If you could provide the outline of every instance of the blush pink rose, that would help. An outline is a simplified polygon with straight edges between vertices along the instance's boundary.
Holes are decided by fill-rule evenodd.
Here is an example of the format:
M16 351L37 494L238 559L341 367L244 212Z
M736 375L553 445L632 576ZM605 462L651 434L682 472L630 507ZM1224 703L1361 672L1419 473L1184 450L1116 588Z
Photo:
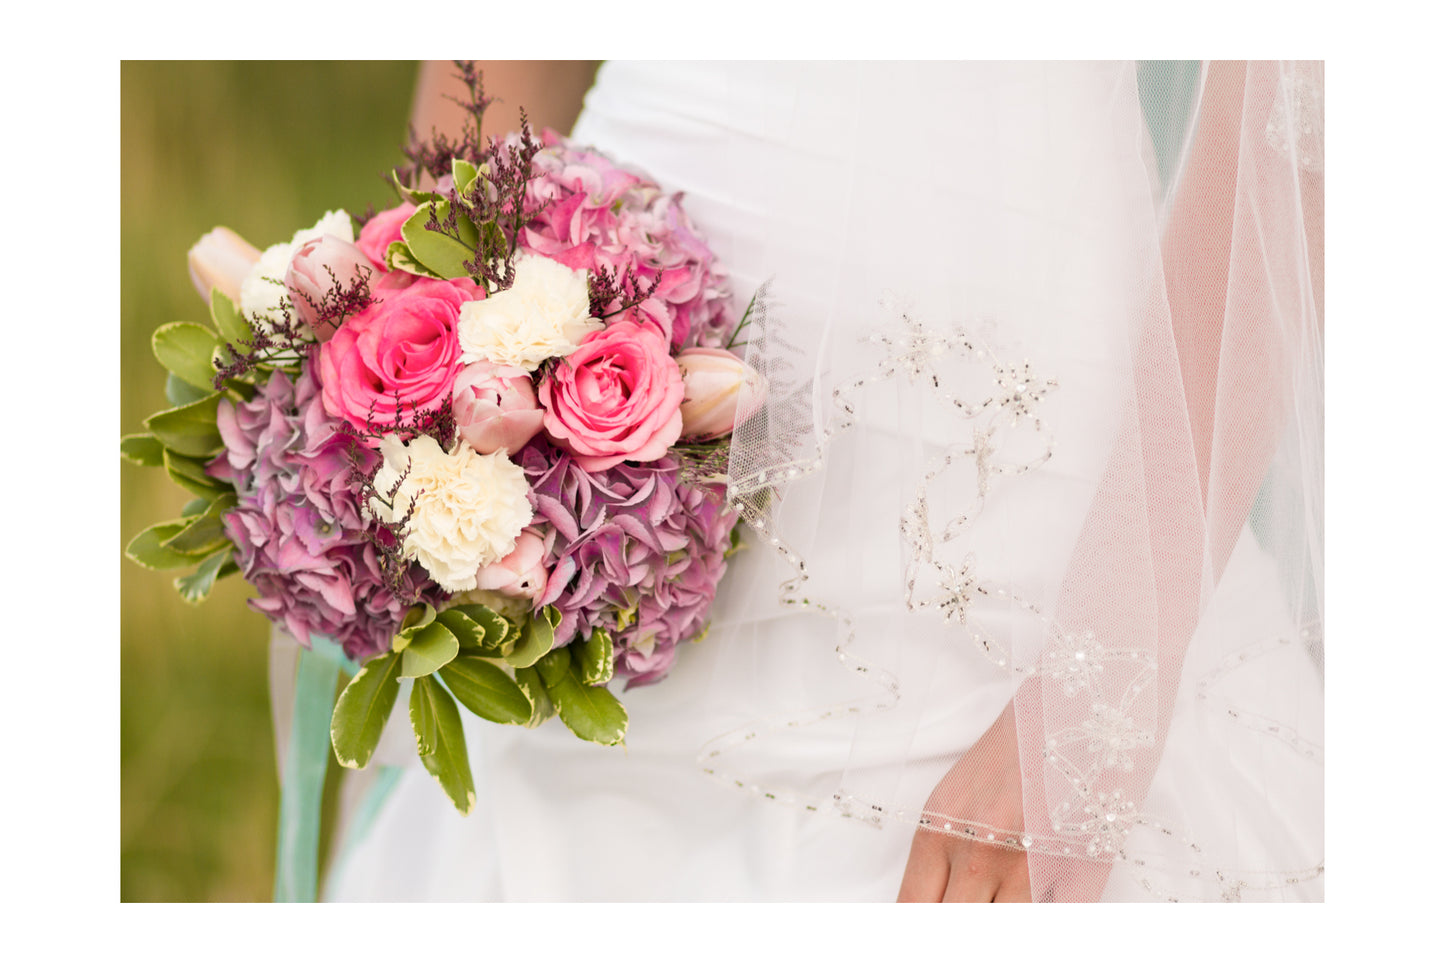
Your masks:
M391 209L378 213L363 226L359 234L357 245L378 268L386 269L386 251L390 244L402 240L401 230L404 223L417 209L415 205L408 202Z
M318 357L323 404L329 414L364 429L371 422L394 423L399 402L404 417L451 403L452 383L462 361L456 329L461 303L485 297L484 289L467 279L449 281L422 279L396 290L382 281L377 302L347 319L334 336L319 348Z
M535 609L547 585L550 574L545 564L556 534L554 529L544 538L535 529L527 528L517 537L515 549L505 558L479 568L476 588L496 592L508 597L526 600Z
M515 455L542 429L543 413L538 404L529 374L522 368L476 362L463 368L455 380L452 395L454 418L460 435L479 454L489 454L504 449L508 455Z
M680 369L669 354L668 341L657 330L628 321L620 321L587 336L576 350L554 366L539 388L546 432L556 444L573 454L578 464L588 472L600 471L625 461L648 462L661 458L679 437L683 422L679 409L685 391Z

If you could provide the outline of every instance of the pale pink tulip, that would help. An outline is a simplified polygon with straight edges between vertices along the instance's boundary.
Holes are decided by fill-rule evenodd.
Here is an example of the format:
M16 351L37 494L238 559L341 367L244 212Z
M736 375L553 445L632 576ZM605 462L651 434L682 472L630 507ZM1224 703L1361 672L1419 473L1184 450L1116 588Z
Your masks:
M683 422L682 437L691 440L710 440L725 436L760 407L765 397L765 381L758 372L728 351L710 348L690 348L681 352L676 359L683 376L684 396L680 409Z
M201 297L210 302L212 288L220 291L234 302L239 302L241 284L260 257L260 251L228 228L217 227L201 237L188 253L188 264L190 276Z
M348 291L360 277L370 278L374 271L371 261L363 251L354 244L330 234L321 234L303 243L293 257L285 275L284 282L298 316L312 331L319 341L326 341L336 330L344 317L336 305L327 305L327 295L334 291ZM323 305L331 309L332 317L321 317Z

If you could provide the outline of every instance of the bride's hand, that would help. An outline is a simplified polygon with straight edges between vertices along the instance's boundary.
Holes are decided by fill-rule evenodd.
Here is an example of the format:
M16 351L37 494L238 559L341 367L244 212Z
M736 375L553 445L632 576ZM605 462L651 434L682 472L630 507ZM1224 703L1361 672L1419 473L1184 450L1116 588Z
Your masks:
M1031 898L1028 859L1023 851L920 828L915 834L898 897L899 902L1029 902ZM1022 787L1013 702L944 778L927 802L927 811L980 823L1017 834L1024 825Z

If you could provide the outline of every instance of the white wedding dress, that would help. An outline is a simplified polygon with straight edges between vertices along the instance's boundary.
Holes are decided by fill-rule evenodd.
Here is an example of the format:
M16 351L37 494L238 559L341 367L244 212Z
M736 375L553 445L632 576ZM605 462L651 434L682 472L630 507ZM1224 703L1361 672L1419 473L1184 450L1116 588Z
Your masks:
M768 280L768 317L750 355L771 379L766 433L739 439L732 470L751 522L747 547L732 559L708 637L683 651L666 681L622 694L631 718L625 749L579 742L555 719L535 731L467 722L479 804L463 819L418 763L400 710L375 760L401 769L379 810L348 803L350 829L325 886L329 900L477 900L894 899L920 817L968 827L968 814L925 805L937 785L1026 683L1043 680L1042 711L1018 728L1026 763L1063 745L1095 760L1050 770L1037 785L1057 831L1012 837L1050 859L1094 858L1111 864L1103 899L1320 899L1323 891L1322 669L1314 570L1293 560L1315 535L1279 519L1300 517L1297 478L1311 478L1309 417L1287 422L1248 521L1227 527L1213 510L1242 462L1216 436L1194 519L1160 542L1149 422L1157 408L1141 375L1170 257L1160 227L1178 189L1140 110L1133 64L605 64L573 135L684 194L687 210L731 274L739 307ZM1104 505L1116 505L1120 537L1100 541L1099 560L1133 537L1141 565L1077 565ZM1298 169L1294 90L1276 82L1286 112L1283 148L1246 139L1250 151ZM1187 568L1188 616L1172 620L1175 556L1205 561ZM1125 791L1070 805L1058 774ZM1140 491L1104 499L1130 466L1143 466ZM756 489L787 483L763 512ZM1175 447L1192 461L1198 449L1185 433ZM1129 666L1122 703L1109 686ZM1051 898L1037 863L1035 899Z

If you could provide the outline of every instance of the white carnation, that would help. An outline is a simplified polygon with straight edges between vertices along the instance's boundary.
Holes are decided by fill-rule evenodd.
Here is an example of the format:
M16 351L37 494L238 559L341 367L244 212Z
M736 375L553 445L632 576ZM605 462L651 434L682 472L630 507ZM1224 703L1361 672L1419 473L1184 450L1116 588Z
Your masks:
M240 289L240 306L243 316L249 320L254 315L260 315L275 325L285 321L285 312L282 305L288 303L283 279L297 250L306 242L322 234L330 234L349 242L354 242L354 233L350 216L343 210L327 212L314 226L297 231L290 242L278 243L267 248L242 282Z
M483 361L535 371L546 359L570 354L590 332L603 328L602 322L590 317L586 271L571 269L544 256L523 253L516 258L513 287L480 300L466 302L461 306L458 333L464 363Z
M403 443L395 434L382 438L379 448L384 460L372 484L383 495L402 480L390 507L373 498L371 510L381 521L396 523L411 509L403 543L403 554L418 561L441 588L449 592L474 590L479 568L504 558L514 550L517 537L531 521L534 513L528 498L529 487L522 469L509 460L504 451L486 455L479 454L462 441L450 453L443 451L435 440L425 435Z

